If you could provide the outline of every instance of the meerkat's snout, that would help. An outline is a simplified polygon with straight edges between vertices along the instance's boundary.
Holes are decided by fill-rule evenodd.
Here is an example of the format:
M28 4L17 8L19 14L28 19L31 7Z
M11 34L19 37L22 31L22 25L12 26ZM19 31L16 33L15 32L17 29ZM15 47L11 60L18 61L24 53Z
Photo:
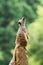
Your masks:
M25 17L23 17L22 20L25 20Z
M18 23L20 25L24 24L25 18L26 17L21 17L23 18L19 20Z

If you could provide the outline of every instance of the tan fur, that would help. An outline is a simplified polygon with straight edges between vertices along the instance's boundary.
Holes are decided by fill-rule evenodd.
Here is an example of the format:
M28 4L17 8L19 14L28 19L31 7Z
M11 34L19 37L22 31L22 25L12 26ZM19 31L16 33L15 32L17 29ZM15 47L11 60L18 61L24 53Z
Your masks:
M18 45L22 45L20 46L26 47L28 41L28 37L25 25L25 18L23 21L23 18L18 21L22 24L18 26L20 27L19 28L16 36L16 44Z
M25 48L27 44L28 38L26 30L24 23L23 17L21 20L18 21L22 24L19 24L19 28L16 36L16 45L13 53L13 57L9 64L10 65L28 65L28 63L26 53L26 49Z

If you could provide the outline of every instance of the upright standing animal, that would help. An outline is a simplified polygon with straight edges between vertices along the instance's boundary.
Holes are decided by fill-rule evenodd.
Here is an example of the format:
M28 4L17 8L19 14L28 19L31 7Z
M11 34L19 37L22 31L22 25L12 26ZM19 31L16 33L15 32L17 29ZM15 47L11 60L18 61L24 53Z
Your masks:
M9 65L28 65L28 62L26 52L26 47L28 40L28 36L26 31L25 22L25 18L24 17L18 21L19 26L18 31L16 37L16 44L15 48L13 52L13 57L10 62Z

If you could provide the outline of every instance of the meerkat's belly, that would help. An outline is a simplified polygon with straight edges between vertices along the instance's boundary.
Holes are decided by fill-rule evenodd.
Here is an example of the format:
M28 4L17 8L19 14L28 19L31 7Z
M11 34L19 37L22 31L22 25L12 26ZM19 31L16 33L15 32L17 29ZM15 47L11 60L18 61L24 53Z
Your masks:
M28 63L26 53L25 49L22 47L20 47L16 49L16 64L14 65L28 65Z

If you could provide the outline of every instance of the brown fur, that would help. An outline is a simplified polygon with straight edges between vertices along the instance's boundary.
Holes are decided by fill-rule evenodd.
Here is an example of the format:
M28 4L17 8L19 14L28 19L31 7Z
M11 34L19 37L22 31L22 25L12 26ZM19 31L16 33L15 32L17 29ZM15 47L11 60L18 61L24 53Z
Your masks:
M16 36L16 45L20 45L24 47L26 47L28 41L28 37L25 25L25 19L21 18L23 19L18 20L20 21L18 22L22 24L21 25L19 24L19 28Z
M22 24L19 24L19 28L16 36L16 45L13 53L13 57L9 64L10 65L28 65L27 56L26 57L26 52L25 48L27 44L28 38L26 31L26 29L24 23L24 18L20 19L22 20L18 20L20 21L18 22Z

